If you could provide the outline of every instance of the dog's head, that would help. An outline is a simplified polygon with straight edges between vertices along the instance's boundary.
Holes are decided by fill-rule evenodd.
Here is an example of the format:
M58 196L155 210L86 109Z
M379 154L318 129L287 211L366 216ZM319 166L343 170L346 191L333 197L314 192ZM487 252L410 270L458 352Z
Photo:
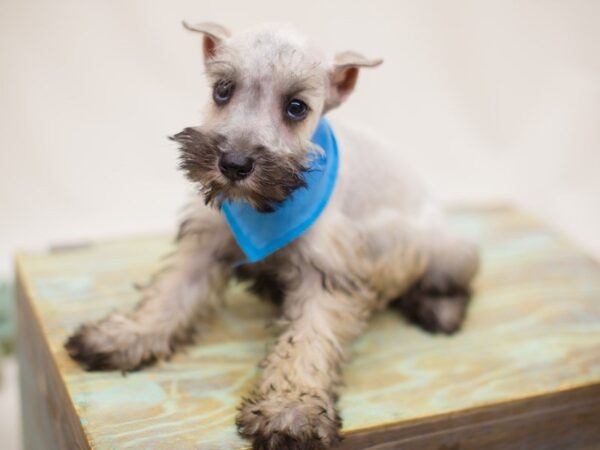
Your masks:
M353 90L357 79L359 68L378 66L383 61L368 59L355 52L344 52L330 59L303 37L288 28L277 26L267 26L232 35L225 27L212 23L184 24L187 29L203 34L204 63L213 94L200 127L187 128L172 138L181 145L181 166L190 180L198 183L207 203L219 205L224 199L244 199L260 211L272 211L296 189L303 186L308 156L313 151L318 151L310 140L322 114L342 103Z

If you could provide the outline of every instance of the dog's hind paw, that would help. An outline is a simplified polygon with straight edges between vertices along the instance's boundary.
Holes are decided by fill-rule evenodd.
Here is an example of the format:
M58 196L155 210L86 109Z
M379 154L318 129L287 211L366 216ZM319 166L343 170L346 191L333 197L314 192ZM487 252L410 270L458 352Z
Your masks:
M392 303L397 306L407 319L432 333L438 333L453 334L461 328L465 318L467 308L470 302L471 294L468 288L461 288L446 284L443 288L439 286L435 287L423 282L419 282L411 288L399 299Z

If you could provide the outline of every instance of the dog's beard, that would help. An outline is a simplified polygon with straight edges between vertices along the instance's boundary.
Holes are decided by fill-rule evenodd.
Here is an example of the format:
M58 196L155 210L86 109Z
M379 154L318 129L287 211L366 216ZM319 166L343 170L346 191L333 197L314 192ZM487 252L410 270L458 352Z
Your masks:
M297 189L306 186L304 175L307 169L305 162L305 157L299 157L292 155L276 155L267 149L252 155L255 160L255 168L253 172L248 178L238 182L231 182L221 175L218 168L218 161L222 152L220 148L226 139L221 135L205 133L193 128L187 128L170 138L180 145L180 162L179 167L192 182L198 183L206 204L220 207L224 200L245 200L260 212L272 212Z

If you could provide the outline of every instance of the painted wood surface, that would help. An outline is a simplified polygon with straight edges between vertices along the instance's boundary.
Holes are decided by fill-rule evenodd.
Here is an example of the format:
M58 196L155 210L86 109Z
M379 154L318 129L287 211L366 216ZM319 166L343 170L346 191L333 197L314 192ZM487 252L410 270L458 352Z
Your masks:
M482 245L483 268L475 284L476 294L463 331L452 337L432 336L409 324L392 310L376 315L367 332L353 344L353 360L345 369L346 385L339 403L348 445L367 449L370 434L376 436L391 430L436 421L435 430L443 430L445 417L454 419L477 411L515 415L527 400L534 410L538 398L556 401L558 394L574 392L564 401L600 395L600 317L600 268L595 262L530 217L507 207L458 210L452 214L452 227ZM45 254L21 255L17 262L22 301L31 312L19 326L39 328L39 332L71 408L92 449L242 449L248 445L236 435L233 423L239 398L250 391L258 374L257 364L273 336L266 324L274 313L268 304L246 294L240 286L233 286L217 318L202 332L197 344L174 356L171 361L124 376L116 372L92 373L82 371L61 348L68 334L82 322L98 318L115 309L126 309L134 305L138 297L132 283L142 282L158 267L161 256L173 249L167 237L150 237L115 241ZM600 402L591 406L592 412L600 412ZM20 329L20 339L28 340L27 333Z

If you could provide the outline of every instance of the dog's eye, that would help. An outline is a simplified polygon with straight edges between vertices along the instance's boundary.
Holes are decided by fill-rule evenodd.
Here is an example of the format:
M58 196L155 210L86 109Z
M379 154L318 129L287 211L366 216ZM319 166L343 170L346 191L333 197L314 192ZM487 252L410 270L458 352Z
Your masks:
M219 105L223 105L229 101L233 93L235 87L233 82L228 80L221 80L216 83L213 88L213 98L215 102Z
M300 121L304 119L307 115L309 110L308 105L302 101L297 99L292 99L287 103L286 110L286 114L288 118L294 121Z

